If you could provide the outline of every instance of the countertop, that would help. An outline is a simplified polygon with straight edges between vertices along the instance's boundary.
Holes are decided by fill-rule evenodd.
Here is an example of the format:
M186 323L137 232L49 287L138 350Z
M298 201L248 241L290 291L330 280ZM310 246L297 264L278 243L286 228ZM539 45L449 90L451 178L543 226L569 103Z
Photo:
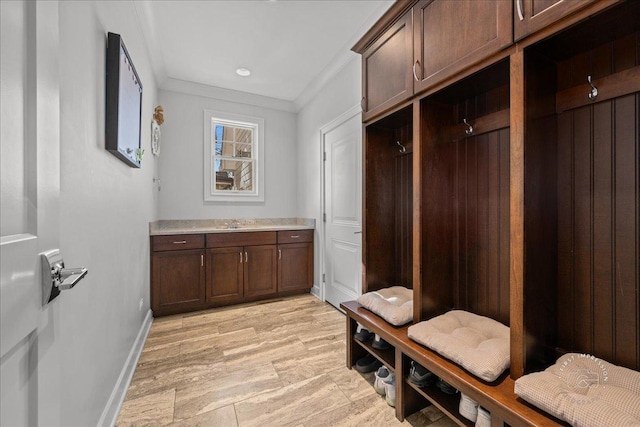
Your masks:
M315 229L315 219L301 218L272 218L268 219L219 219L197 220L162 220L149 223L149 232L150 236L161 235L186 234L217 233L290 230ZM233 228L236 224L238 228Z

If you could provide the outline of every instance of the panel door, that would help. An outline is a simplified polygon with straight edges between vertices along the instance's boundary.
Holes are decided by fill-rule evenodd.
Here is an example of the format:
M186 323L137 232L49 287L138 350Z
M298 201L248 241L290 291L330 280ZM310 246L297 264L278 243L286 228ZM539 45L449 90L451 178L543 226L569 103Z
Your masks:
M341 302L356 299L362 292L362 150L361 146L362 136L359 117L349 112L322 130L326 156L324 176L325 204L326 217L324 247L325 280L324 289L324 299L338 308Z
M61 426L61 362L65 364L59 337L71 332L60 327L61 296L44 307L40 253L60 247L59 230L60 157L59 42L57 1L35 2L23 1L0 1L0 312L0 426ZM73 266L77 260L65 259L67 266Z
M243 296L243 276L244 258L243 247L229 247L225 248L216 248L207 250L206 270L207 294L207 301L213 303L240 300Z
M499 51L512 44L512 26L511 3L507 1L447 0L422 0L413 8L414 24L414 64L416 71L414 75L414 93L419 92L445 79Z
M275 294L277 290L277 258L276 253L277 249L276 245L262 245L258 246L248 246L244 247L244 297L263 296L261 295Z
M516 41L520 40L526 36L546 27L573 12L595 2L597 0L515 0L514 11L514 37Z
M201 250L186 250L182 251L155 252L152 256L152 290L151 301L153 311L162 314L186 310L202 306L205 301L205 279L204 258L205 252Z
M299 243L295 244L286 244L278 246L278 292L294 290L301 290L310 289L313 285L313 243Z
M412 70L412 25L411 10L402 17L362 54L363 74L363 103L364 119L366 120L393 107L413 95Z

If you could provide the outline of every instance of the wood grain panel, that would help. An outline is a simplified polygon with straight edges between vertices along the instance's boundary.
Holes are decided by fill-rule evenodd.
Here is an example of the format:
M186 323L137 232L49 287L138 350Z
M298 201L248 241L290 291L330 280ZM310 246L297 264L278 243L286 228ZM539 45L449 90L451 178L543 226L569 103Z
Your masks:
M394 178L396 191L395 197L395 253L396 262L398 267L397 276L394 284L412 288L413 278L413 187L413 157L412 153L405 153L396 156L394 160L395 164Z
M572 302L574 278L572 258L573 248L573 200L571 196L573 192L572 181L573 176L572 171L573 146L572 142L573 114L565 113L558 116L558 143L557 168L558 180L557 184L558 204L558 237L557 241L558 255L558 316L557 320L558 344L565 349L574 349L574 336L573 331L574 317L574 306Z
M595 339L593 345L594 353L607 360L612 360L614 356L613 340L614 334L612 313L614 309L613 304L614 291L613 284L614 273L613 256L613 235L612 231L613 217L613 183L612 154L613 150L612 141L612 102L606 102L595 105L593 109L593 157L594 161L593 174L593 279L594 286L593 295L593 326Z
M558 198L562 201L558 213L559 228L558 281L559 290L558 345L568 350L594 354L615 363L637 370L640 365L638 354L638 340L640 301L638 285L638 197L638 93L570 111L559 116Z
M638 346L640 326L638 322L639 298L638 279L638 258L640 250L638 246L638 201L640 189L638 185L639 128L640 120L638 116L637 101L638 94L616 99L615 104L615 190L615 215L614 220L615 258L615 362L640 371L640 361L638 357Z
M593 283L591 273L592 257L591 259L592 250L591 193L591 174L592 170L591 155L591 116L589 108L581 108L574 111L573 146L573 193L574 205L573 209L574 245L573 258L575 283L579 285L580 291L573 294L572 301L562 301L566 303L573 303L575 312L580 314L574 318L573 329L574 327L575 345L579 348L591 349L593 340L592 333L593 326L591 322L593 314L592 301Z

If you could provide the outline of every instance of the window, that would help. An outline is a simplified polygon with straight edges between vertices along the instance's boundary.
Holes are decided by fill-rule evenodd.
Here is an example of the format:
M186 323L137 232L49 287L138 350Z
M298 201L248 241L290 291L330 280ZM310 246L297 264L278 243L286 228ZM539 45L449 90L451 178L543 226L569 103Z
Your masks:
M205 156L204 197L205 201L264 201L263 138L264 120L259 118L228 114L205 109L204 118L204 149Z

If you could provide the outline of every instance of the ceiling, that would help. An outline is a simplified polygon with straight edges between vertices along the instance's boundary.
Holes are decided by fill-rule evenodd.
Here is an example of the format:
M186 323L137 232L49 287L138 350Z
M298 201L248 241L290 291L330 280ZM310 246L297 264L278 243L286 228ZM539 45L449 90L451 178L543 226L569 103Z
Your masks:
M164 88L172 82L187 82L294 102L302 96L320 88L322 82L342 67L355 55L350 48L392 4L392 0L291 0L181 1L177 0L151 1L134 0L134 3L142 31L149 48L153 68L160 88ZM239 77L235 71L239 66L251 70L250 77Z

